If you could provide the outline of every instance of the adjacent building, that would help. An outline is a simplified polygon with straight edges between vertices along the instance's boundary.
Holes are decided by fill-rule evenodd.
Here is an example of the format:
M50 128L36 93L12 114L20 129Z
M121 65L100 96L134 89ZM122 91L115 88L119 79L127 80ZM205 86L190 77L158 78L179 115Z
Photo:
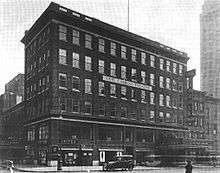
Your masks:
M64 165L97 165L109 160L115 155L126 154L133 154L138 165L152 157L164 163L173 160L180 154L184 160L185 149L177 147L182 143L186 129L184 125L186 102L186 79L185 75L188 57L185 53L126 31L98 20L71 10L52 2L30 29L26 33L22 40L25 46L25 73L24 92L25 114L26 158L40 164L56 165L58 153L60 154Z
M11 80L11 81L6 84L5 85L5 93L3 95L4 104L3 111L5 111L19 103L23 101L24 97L24 74L18 74L18 75Z
M205 0L204 5L203 3L202 13L200 17L200 56L201 58L200 63L200 68L201 74L200 78L201 82L201 90L212 96L219 98L220 98L220 2L216 0Z

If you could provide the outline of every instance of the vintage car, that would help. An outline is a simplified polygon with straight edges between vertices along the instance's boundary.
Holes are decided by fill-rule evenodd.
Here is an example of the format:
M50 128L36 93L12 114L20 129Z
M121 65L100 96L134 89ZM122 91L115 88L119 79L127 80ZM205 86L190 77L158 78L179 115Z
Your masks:
M106 171L112 171L116 169L120 169L125 170L127 169L131 171L131 169L132 171L134 167L134 163L133 156L131 155L120 155L122 156L118 156L114 157L112 161L108 162L103 164L103 170Z

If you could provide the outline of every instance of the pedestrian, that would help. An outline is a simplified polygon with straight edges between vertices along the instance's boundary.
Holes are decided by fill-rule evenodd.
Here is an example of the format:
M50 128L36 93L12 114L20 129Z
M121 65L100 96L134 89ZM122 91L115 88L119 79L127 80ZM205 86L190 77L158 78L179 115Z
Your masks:
M190 160L188 160L186 165L185 168L185 170L186 168L185 173L192 173L193 166L192 165Z

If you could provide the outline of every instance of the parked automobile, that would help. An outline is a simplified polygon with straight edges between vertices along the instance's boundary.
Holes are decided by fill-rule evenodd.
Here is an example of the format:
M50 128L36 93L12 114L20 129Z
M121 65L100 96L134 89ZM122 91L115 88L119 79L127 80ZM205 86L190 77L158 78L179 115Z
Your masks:
M131 155L120 155L122 156L118 156L114 157L112 161L104 163L103 166L103 170L106 171L112 171L116 169L120 169L125 170L127 169L131 171L131 169L132 171L134 167L134 163L133 156Z

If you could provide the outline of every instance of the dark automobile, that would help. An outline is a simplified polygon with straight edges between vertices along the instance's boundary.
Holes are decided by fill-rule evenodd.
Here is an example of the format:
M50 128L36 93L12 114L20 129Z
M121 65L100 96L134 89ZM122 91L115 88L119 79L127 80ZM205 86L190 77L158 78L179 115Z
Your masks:
M116 169L121 168L122 170L126 170L127 169L131 171L132 169L133 171L134 165L133 156L131 155L120 155L122 156L117 156L112 159L114 160L106 163L104 163L103 168L104 171L112 171Z

